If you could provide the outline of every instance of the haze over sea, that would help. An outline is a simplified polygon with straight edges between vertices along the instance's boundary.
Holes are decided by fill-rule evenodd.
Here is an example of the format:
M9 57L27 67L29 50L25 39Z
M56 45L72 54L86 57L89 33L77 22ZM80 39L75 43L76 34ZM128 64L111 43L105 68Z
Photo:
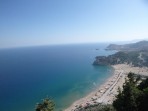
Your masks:
M35 106L37 102L41 102L41 99L45 98L47 95L55 101L57 110L62 109L67 107L71 104L76 100L86 95L90 92L95 89L95 87L102 84L107 78L111 76L112 72L112 68L108 66L93 66L92 64L94 60L97 55L106 55L113 54L115 51L105 51L104 49L108 44L78 44L76 45L66 45L48 46L32 47L20 48L4 49L0 49L0 105L1 111L34 111Z

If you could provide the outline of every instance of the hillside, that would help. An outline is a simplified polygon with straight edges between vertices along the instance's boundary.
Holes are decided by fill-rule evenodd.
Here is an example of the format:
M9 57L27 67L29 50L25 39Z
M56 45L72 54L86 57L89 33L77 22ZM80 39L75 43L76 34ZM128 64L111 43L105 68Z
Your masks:
M126 52L124 51L120 51L112 55L106 56L108 57L104 56L97 56L96 59L93 64L96 65L112 65L125 63L130 64L134 66L138 66L140 67L144 66L148 66L148 51L130 51L132 52L128 51Z
M104 56L97 56L96 59L93 64L96 65L112 65L125 63L130 64L134 66L138 66L140 67L144 66L148 66L148 41L140 41L140 42L129 44L122 45L118 45L112 44L107 47L107 50L116 50L120 51L112 55L106 56L108 57Z
M148 41L142 41L138 42L129 44L121 45L111 44L105 49L107 50L111 50L124 51L137 51L144 50L148 50Z

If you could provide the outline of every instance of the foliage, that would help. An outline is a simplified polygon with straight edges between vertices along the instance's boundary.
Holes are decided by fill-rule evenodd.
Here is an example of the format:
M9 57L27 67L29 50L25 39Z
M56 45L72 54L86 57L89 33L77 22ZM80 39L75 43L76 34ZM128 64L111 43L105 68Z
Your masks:
M78 108L76 111L115 111L114 107L111 105L95 104L97 105L92 105L85 107Z
M147 111L148 109L148 101L147 103L148 97L148 79L144 80L139 84L141 85L137 85L140 80L140 77L139 76L137 77L134 76L134 73L129 73L128 76L128 78L123 86L123 90L122 92L119 88L119 94L115 97L117 98L113 103L114 108L118 111Z
M54 103L51 99L47 98L43 99L43 102L38 104L37 103L36 110L37 111L54 111L55 104Z
M107 57L109 63L112 64L119 64L126 63L130 64L131 63L135 66L139 66L143 64L142 61L141 62L138 58L140 52L138 51L126 52L120 51L116 53Z
M104 65L108 65L123 64L123 63L132 64L134 66L142 67L143 66L148 66L148 51L120 51L116 53L108 56L107 57L105 56L97 56L96 59L93 64L96 65L101 65L99 64Z

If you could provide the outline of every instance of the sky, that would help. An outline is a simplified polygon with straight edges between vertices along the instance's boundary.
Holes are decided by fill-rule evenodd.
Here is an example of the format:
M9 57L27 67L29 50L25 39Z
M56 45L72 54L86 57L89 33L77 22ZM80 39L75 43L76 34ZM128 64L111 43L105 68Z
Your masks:
M95 43L104 42L123 41L127 41L139 39L148 39L148 0L0 0L0 48L13 47L31 46L42 45L65 44L84 43Z

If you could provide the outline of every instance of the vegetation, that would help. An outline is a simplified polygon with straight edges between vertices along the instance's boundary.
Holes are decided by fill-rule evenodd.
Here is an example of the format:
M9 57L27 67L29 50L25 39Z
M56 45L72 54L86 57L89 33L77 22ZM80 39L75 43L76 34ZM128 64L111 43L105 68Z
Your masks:
M84 107L80 107L75 110L76 111L115 111L114 107L111 105L110 105L97 104L93 105L92 105Z
M144 66L148 66L148 51L120 51L112 55L106 56L108 57L103 56L99 56L95 58L97 59L94 61L94 65L103 65L101 64L108 65L122 64L124 63L131 64L131 65L140 67Z
M44 100L43 98L43 102L38 104L37 105L35 109L37 111L54 111L55 106L54 102L50 99L49 98L45 98Z
M129 73L128 78L123 86L123 90L122 92L119 88L119 95L118 93L117 98L113 103L114 108L118 111L147 111L148 109L148 101L147 103L148 99L148 77L145 81L144 79L140 84L138 84L140 80L140 78L138 77L134 77L134 74L133 73Z

